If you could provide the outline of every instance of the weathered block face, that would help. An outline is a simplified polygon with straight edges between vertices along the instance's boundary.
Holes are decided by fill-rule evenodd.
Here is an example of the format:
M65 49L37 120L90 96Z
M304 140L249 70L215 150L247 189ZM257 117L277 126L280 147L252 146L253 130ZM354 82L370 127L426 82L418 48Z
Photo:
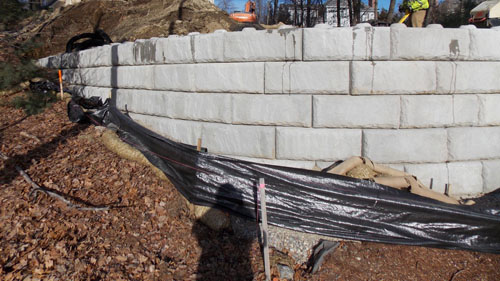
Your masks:
M175 140L195 145L199 137L207 151L253 161L305 168L322 167L335 160L360 155L413 173L427 184L432 177L435 190L444 190L444 183L453 185L451 193L456 195L481 193L499 187L495 170L500 160L500 78L500 29L480 29L470 26L454 29L445 29L438 25L422 28L407 28L402 24L395 24L390 27L377 27L361 24L351 28L317 28L230 32L220 31L210 34L191 34L187 36L172 36L103 46L75 53L59 55L39 60L39 65L63 69L64 81L78 88L81 95L107 97L112 95L119 109L127 107L134 119Z

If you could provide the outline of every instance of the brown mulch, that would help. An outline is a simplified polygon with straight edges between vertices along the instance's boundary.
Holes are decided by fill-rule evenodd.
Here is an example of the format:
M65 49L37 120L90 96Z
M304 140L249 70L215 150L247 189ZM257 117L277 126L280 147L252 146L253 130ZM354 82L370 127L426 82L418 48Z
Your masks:
M212 231L191 218L179 194L171 184L158 179L148 167L120 158L104 148L99 139L101 131L92 126L70 123L66 116L66 104L60 101L42 114L25 118L23 111L7 106L0 106L0 151L11 159L0 161L0 280L253 280L263 280L264 276L260 248L256 241L242 241L235 238L230 231L218 233ZM369 243L343 242L336 251L329 255L318 274L310 275L304 272L304 266L296 266L295 280L500 280L500 255L473 252ZM83 205L111 206L110 211L82 211L70 208L59 200L42 193L29 193L33 189L14 169L18 165L38 184L72 197L75 204ZM42 143L26 137L21 132L37 137Z

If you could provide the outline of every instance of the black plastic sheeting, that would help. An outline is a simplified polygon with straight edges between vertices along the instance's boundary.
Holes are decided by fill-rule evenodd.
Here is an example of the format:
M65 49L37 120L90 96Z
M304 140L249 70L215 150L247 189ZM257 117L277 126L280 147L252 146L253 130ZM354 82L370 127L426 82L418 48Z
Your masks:
M256 219L257 185L259 178L264 178L266 183L266 197L268 222L273 225L304 232L355 240L456 249L463 249L494 253L500 253L500 190L483 196L475 206L451 205L364 180L309 170L254 163L197 151L195 147L172 141L139 125L126 115L107 103L95 104L100 109L84 113L91 121L116 128L121 139L141 151L151 163L163 171L177 189L191 202L195 204L216 207L247 218ZM68 106L70 116L86 99L72 100ZM87 119L82 117L71 120L76 121Z

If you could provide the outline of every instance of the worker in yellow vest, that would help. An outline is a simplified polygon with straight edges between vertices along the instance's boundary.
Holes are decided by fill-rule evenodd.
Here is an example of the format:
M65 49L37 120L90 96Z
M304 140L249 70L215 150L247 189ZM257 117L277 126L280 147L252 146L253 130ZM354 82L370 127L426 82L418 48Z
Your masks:
M400 10L405 10L408 16L409 13L410 15L410 23L411 27L422 27L426 14L427 9L429 8L429 4L428 0L404 0L400 8ZM407 15L403 18L406 19Z

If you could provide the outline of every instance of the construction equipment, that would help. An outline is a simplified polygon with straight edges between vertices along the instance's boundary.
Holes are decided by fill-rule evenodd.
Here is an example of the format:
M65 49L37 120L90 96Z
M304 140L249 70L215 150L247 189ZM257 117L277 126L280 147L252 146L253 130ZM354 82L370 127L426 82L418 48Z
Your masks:
M485 1L481 3L477 6L471 10L470 15L471 13L471 18L469 19L469 23L473 24L479 27L487 27L500 26L500 0L493 0L491 1Z
M245 5L245 10L244 12L236 11L232 13L231 13L229 17L234 20L241 23L257 23L257 17L255 13L255 2L248 0Z

